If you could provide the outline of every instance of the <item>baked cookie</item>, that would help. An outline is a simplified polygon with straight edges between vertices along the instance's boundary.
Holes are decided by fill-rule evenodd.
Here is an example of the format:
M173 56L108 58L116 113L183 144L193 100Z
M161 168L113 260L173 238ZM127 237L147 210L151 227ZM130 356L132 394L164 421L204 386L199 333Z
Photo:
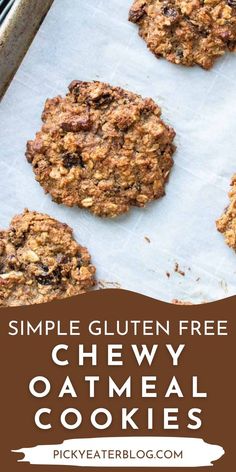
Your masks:
M74 295L84 293L94 285L95 268L90 263L90 256L86 248L80 246L73 238L71 228L46 215L25 210L23 214L14 217L8 230L0 231L0 307L36 304L64 298Z
M166 0L162 1L156 0L135 0L129 14L129 20L138 24L140 36L144 39L152 52L158 57L163 57L171 62L188 66L192 66L197 64L206 69L210 69L217 57L221 56L227 51L236 51L236 0Z
M224 213L221 218L217 220L216 224L219 231L224 234L225 240L228 245L236 251L236 173L232 179L231 185L233 189L229 192L230 202L229 206L226 208Z
M147 203L162 196L167 178L173 164L172 155L175 149L173 142L175 132L160 119L161 111L152 99L144 99L140 96L117 87L113 87L105 83L74 81L69 85L69 92L64 99L60 96L46 101L42 119L44 123L40 132L36 134L35 140L27 143L26 157L32 165L37 179L46 192L50 193L54 201L69 206L77 206L88 209L98 216L114 217L128 211L132 205L142 207Z

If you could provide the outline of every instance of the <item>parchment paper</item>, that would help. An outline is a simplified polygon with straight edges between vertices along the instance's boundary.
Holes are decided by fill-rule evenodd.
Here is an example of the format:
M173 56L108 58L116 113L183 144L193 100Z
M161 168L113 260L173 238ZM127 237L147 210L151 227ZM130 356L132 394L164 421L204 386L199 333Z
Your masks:
M131 0L55 0L50 10L0 106L0 227L8 227L11 218L25 208L46 212L74 227L76 239L90 249L101 286L118 286L169 302L174 298L196 302L211 301L236 294L236 255L225 244L222 236L216 231L215 222L228 202L227 194L231 177L236 170L236 96L235 92L236 56L232 54L220 59L212 70L208 72L197 67L189 69L173 65L164 60L157 60L138 35L137 27L126 21ZM110 82L146 96L151 96L162 106L164 119L174 127L177 133L175 163L164 198L151 204L145 209L133 209L130 213L115 220L105 220L94 217L88 211L56 205L35 180L31 167L24 157L26 141L32 138L41 125L40 116L46 98L66 93L67 85L74 79L91 80L97 79ZM175 272L175 263L185 275Z

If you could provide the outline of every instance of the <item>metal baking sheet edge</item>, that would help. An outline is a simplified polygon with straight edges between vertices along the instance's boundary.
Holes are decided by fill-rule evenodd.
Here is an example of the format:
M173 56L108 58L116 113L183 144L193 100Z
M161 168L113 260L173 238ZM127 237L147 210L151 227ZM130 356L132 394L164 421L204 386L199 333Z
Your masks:
M31 43L39 27L52 4L54 0L30 0L16 0L10 12L0 28L0 101L6 91Z

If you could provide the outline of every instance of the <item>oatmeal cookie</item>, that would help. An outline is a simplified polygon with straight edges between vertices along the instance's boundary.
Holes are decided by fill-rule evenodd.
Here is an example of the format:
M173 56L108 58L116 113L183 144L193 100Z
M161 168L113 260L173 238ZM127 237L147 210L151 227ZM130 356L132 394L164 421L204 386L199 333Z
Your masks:
M0 232L0 307L37 304L84 293L94 285L95 268L90 263L90 256L86 248L80 246L73 238L71 228L46 215L25 210L23 214L14 217L9 229Z
M231 185L233 189L229 192L230 204L225 210L224 214L216 221L217 228L220 232L224 234L225 240L229 247L233 248L236 252L236 173L232 179Z
M210 69L213 65L217 57L221 56L227 51L236 51L236 0L161 0L135 0L130 10L129 17L130 21L138 24L140 36L144 39L152 52L158 57L163 57L171 62L188 66L192 66L197 64L206 69Z
M172 155L175 149L173 142L175 132L160 119L161 110L152 99L144 99L140 96L117 87L113 87L105 83L97 82L84 82L75 80L71 83L66 97L59 96L46 101L42 119L44 123L40 132L36 134L35 140L27 143L26 157L32 165L37 179L46 192L50 193L54 201L69 206L77 206L88 209L97 216L114 217L128 211L132 205L142 207L147 203L162 196L167 178L173 163Z

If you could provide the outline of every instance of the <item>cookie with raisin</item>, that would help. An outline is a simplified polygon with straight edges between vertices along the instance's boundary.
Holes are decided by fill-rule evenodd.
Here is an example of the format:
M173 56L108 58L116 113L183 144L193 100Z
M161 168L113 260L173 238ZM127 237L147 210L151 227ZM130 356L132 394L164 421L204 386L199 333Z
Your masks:
M85 82L74 80L69 87L69 93L64 97L59 96L46 101L42 117L43 125L33 141L28 141L26 156L33 168L37 180L54 201L69 206L76 206L87 209L96 215L103 217L115 217L126 212L133 206L143 207L149 202L163 196L165 189L165 185L173 163L173 155L175 148L173 143L175 131L161 120L161 110L151 98L143 99L140 95L100 82Z
M56 299L60 299L87 292L95 283L95 269L90 260L90 256L86 248L81 246L75 241L70 227L45 214L25 210L23 214L15 216L11 222L9 229L0 231L0 307L28 305L48 302Z
M228 51L236 51L236 0L135 0L129 12L129 20L138 25L140 35L146 42L148 47L158 58L163 57L175 64L182 64L186 66L192 66L196 64L206 69L210 69L218 57L222 56Z

